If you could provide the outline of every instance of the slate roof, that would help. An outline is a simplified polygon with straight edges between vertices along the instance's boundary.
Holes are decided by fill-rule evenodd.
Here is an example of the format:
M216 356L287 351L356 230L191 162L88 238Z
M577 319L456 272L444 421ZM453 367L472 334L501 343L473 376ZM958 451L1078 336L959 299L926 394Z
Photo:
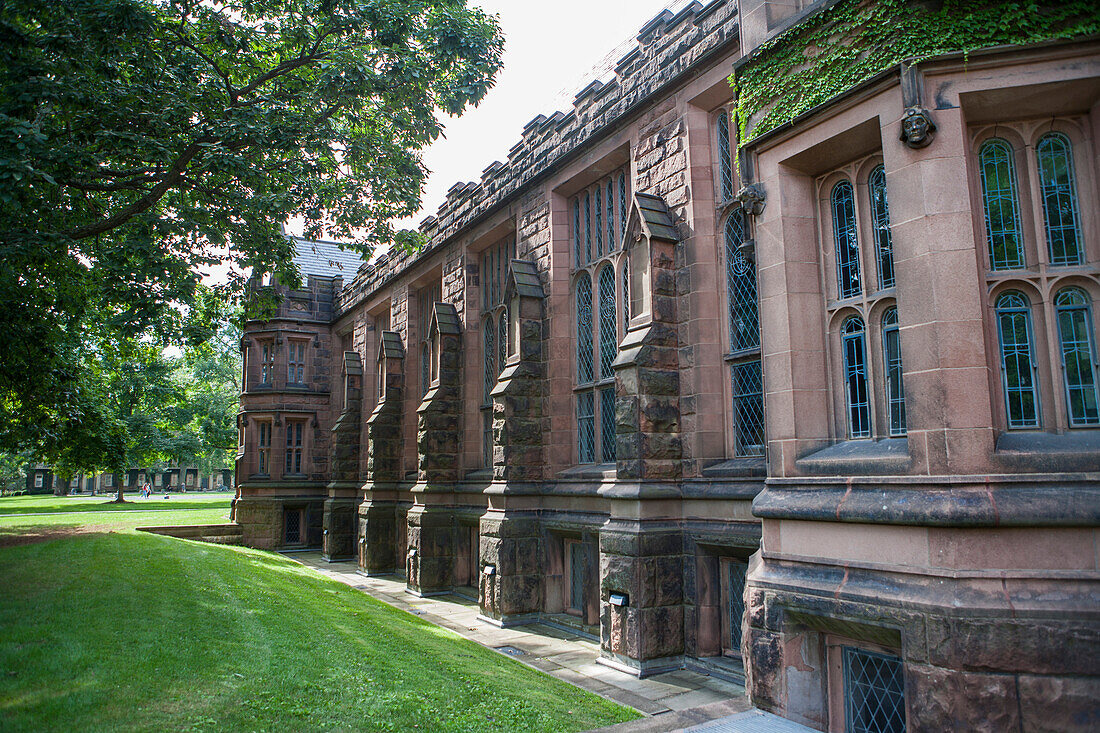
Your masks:
M310 275L326 277L334 277L341 276L347 283L353 278L364 261L357 251L341 249L340 243L321 240L311 240L292 236L295 246L294 263L298 266L304 280Z
M383 331L381 335L382 339L382 348L379 353L379 358L384 357L388 359L403 359L405 355L402 344L400 334L392 331Z
M667 206L661 197L652 194L642 193L635 193L635 199L645 232L649 237L661 239L673 243L679 242L679 236L675 226L675 221Z
M513 259L511 265L512 282L508 289L509 295L513 290L523 297L543 298L544 294L543 289L536 266L533 262Z

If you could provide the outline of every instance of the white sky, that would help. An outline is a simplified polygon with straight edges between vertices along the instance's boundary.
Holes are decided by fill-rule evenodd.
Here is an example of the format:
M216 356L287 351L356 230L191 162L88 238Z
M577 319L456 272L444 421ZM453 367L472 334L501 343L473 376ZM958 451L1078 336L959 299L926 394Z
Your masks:
M551 115L555 111L569 111L575 94L593 78L596 65L612 65L632 47L639 28L666 7L680 8L687 4L686 0L561 0L545 3L517 0L470 0L469 4L499 16L505 39L503 66L495 84L480 105L458 118L445 119L445 136L425 151L423 160L431 173L424 193L422 212L398 226L415 228L424 217L435 214L448 189L456 182L479 181L482 170L495 160L506 162L509 149L520 140L523 125L539 114Z

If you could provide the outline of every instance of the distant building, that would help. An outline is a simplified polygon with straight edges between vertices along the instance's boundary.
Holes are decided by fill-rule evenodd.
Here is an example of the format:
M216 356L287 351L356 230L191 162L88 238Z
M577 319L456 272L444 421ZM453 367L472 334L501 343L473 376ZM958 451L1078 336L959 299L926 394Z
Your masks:
M26 492L32 494L66 494L74 492L92 494L117 494L118 481L122 481L124 492L135 492L148 482L153 490L192 491L204 491L217 490L221 487L230 488L234 486L233 469L223 469L205 473L197 468L182 467L144 468L132 468L121 474L107 472L96 474L78 474L71 476L62 476L55 473L52 468L44 464L36 464L28 469Z
M605 665L643 675L686 666L745 680L754 704L822 730L1095 730L1100 720L1100 571L1096 546L1100 515L1100 422L1096 303L1100 296L1100 41L1064 31L1090 12L1080 3L1041 9L1027 33L1052 40L1010 46L1017 27L981 26L985 5L968 9L965 49L926 39L959 3L716 1L681 3L641 28L635 49L577 94L573 109L532 119L506 161L489 164L477 182L455 184L441 210L421 225L428 247L363 265L328 243L297 242L305 287L286 290L276 316L245 327L235 518L250 545L276 549L319 547L330 560L355 559L364 574L401 574L413 594L461 593L477 599L484 622L504 626L539 620L599 637ZM829 49L853 49L893 24L921 59L897 58L881 43L812 70ZM1025 5L990 3L1005 19ZM790 96L751 96L774 83Z

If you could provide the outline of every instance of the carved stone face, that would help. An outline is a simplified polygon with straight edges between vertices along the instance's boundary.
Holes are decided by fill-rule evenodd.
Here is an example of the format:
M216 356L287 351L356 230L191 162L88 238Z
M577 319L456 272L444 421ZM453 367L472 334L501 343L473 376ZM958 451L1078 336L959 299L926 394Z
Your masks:
M928 111L921 107L911 107L906 109L901 125L903 129L899 138L910 147L916 149L923 148L931 143L936 127Z

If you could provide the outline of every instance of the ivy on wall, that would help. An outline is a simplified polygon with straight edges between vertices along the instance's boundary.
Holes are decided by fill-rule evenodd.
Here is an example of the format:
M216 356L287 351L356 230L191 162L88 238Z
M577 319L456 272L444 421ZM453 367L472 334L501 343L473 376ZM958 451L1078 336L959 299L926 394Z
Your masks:
M740 146L901 62L948 53L966 52L1002 45L1022 45L1044 41L1100 34L1100 4L1094 0L1066 0L1057 3L1014 0L843 0L761 45L729 80L737 94L737 116Z

